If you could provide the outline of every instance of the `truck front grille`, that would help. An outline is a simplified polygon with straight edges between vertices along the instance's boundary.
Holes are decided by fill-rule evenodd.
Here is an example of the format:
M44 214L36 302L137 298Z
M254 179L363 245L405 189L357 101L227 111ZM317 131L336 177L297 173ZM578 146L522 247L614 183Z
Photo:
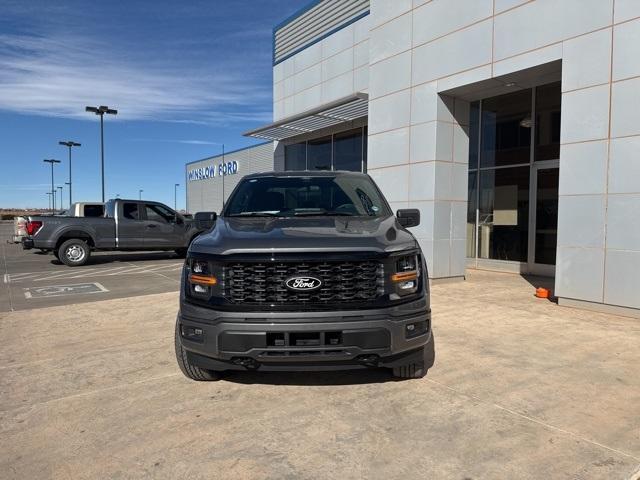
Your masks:
M312 262L300 262L296 263L280 262L247 263L243 262L229 264L225 267L224 284L225 296L230 302L246 304L278 304L283 305L308 304L333 304L360 303L374 300L383 295L383 269L381 263L371 260L366 261ZM285 282L295 276L308 276L316 278L322 282L321 287L312 291L298 291L287 288Z

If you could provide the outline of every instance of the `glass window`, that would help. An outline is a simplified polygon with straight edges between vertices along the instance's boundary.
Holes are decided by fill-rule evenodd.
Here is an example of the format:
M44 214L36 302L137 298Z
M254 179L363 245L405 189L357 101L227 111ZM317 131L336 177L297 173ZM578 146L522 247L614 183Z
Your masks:
M469 169L474 169L478 168L478 162L479 144L478 140L480 127L479 123L480 115L480 103L477 101L470 104L470 116L469 139Z
M312 171L325 170L332 170L332 165L331 159L332 153L332 138L330 136L307 141L307 169Z
M104 214L104 206L102 205L84 205L84 216L87 217L102 217Z
M476 236L476 221L477 199L477 185L478 171L471 171L468 176L468 200L467 223L467 257L475 258L476 254L475 252Z
M136 203L124 203L122 209L123 207L123 217L128 219L137 220L139 219L138 204Z
M285 170L292 171L299 171L306 170L306 142L302 142L304 143L300 143L289 145L284 146L285 157Z
M535 247L534 263L555 265L556 261L558 206L559 168L539 169L537 175L536 208Z
M530 166L489 170L480 171L479 214L479 225L478 229L479 243L478 257L483 258L527 262L528 238L529 182Z
M561 86L559 82L541 86L536 88L536 97L535 152L535 160L555 160L559 158L560 152L560 131L561 109Z
M487 99L482 101L481 136L481 167L505 166L530 162L531 129L532 125L531 112L531 90L529 89Z
M333 170L362 171L362 129L358 129L342 132L334 135L333 152Z
M145 207L146 216L147 220L161 222L165 223L169 223L174 220L175 216L171 211L159 205L154 205L146 204Z
M237 216L385 216L392 215L384 200L371 180L365 176L347 175L323 176L266 177L250 178L242 181L228 202L223 215L230 217Z

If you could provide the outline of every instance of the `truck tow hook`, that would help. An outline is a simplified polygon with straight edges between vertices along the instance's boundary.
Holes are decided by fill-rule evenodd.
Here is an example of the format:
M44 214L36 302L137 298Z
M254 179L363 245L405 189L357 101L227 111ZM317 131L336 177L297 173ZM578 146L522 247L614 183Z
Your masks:
M252 358L248 357L236 357L231 360L233 364L242 366L248 369L249 370L254 370L258 369L260 365L257 361Z
M357 361L362 364L371 367L377 367L380 359L378 355L374 354L371 354L367 355L361 355L356 358Z

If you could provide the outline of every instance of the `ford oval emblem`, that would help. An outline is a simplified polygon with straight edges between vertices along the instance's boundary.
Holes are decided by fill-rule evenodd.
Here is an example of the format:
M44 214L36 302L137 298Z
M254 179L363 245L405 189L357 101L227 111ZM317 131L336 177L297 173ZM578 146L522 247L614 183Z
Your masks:
M318 278L307 276L296 276L288 279L285 282L286 287L291 290L298 291L313 291L319 289L322 285L322 281Z

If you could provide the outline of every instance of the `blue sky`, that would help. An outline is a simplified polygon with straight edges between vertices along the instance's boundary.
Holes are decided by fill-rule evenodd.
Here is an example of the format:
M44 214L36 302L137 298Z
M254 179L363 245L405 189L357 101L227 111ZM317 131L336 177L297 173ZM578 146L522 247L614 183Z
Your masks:
M85 105L107 105L120 111L117 117L105 116L105 170L106 196L137 197L139 189L144 189L144 197L173 205L173 184L179 182L178 208L184 207L184 163L219 153L223 143L228 151L258 142L241 136L241 132L272 120L272 87L271 38L273 26L309 2L305 0L268 0L82 1L0 0L0 199L0 207L47 207L46 192L50 190L50 166L41 161L47 157L63 160L55 169L57 185L68 181L67 149L57 144L59 140L72 140L83 144L73 151L73 200L100 200L99 117L84 112ZM68 204L66 188L63 197Z

